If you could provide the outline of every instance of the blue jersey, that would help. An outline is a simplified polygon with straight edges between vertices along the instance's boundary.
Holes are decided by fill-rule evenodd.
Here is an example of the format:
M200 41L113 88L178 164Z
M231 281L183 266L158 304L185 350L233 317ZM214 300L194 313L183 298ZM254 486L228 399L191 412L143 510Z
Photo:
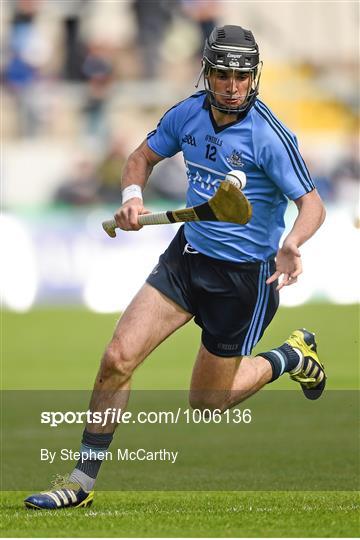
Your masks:
M147 143L154 152L163 157L170 157L182 150L189 182L186 199L187 206L196 206L211 198L228 172L235 169L243 171L247 177L247 184L243 191L252 205L253 213L250 222L245 225L217 222L191 222L185 224L185 235L188 242L198 251L211 257L234 262L266 261L274 257L278 249L280 239L285 227L284 216L288 199L294 200L313 190L314 186L298 148L296 137L281 123L264 103L257 99L247 114L243 114L233 123L220 127L216 125L204 90L182 101L165 113L155 130L148 134Z

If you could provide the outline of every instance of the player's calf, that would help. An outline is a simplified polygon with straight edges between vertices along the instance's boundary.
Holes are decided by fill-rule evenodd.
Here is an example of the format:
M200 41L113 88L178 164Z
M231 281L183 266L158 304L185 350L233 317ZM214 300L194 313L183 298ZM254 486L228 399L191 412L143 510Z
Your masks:
M223 412L229 407L230 399L230 390L207 390L191 389L189 393L189 404L192 409L198 409L202 411L215 411L215 410Z

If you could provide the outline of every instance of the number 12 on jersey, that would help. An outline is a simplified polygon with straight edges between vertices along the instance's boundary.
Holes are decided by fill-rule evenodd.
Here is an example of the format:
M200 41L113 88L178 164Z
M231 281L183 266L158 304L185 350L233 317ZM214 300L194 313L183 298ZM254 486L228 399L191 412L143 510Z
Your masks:
M209 144L207 144L206 147L206 153L205 157L210 160L212 161L216 161L216 154L217 150L216 146Z

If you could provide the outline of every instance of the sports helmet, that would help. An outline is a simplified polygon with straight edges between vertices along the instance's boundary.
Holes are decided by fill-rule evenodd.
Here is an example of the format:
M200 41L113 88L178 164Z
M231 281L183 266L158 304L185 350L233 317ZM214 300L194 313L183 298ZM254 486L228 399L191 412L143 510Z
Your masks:
M199 76L198 84L202 75L204 75L204 84L211 106L225 113L232 114L247 111L252 105L258 93L262 64L259 60L259 49L252 32L239 26L231 25L227 25L222 27L215 27L206 41L202 59L202 69ZM251 78L247 94L242 104L235 108L227 107L218 103L215 96L220 95L211 89L209 79L209 75L212 69L225 70L231 70L233 74L237 71L250 73Z

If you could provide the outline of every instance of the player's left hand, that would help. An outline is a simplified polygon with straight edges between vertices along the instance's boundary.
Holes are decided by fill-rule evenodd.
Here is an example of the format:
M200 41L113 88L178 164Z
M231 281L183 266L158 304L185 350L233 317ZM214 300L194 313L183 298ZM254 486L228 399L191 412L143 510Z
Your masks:
M295 243L285 241L281 248L279 250L276 257L276 271L267 279L266 284L270 284L278 279L282 276L282 279L277 286L277 290L281 290L284 286L288 286L296 283L298 277L302 272L302 264L300 251Z

